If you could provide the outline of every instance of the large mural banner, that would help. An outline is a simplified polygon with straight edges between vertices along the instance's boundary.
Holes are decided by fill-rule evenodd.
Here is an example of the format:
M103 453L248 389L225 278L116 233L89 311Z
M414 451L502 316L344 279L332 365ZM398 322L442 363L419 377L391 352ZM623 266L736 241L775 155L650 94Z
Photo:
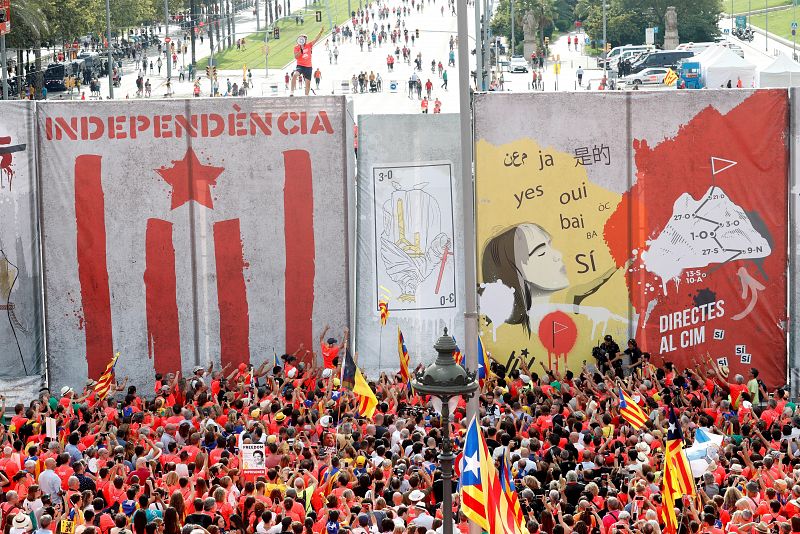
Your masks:
M399 370L398 327L402 332L412 366L430 360L433 345L445 326L458 340L463 337L463 303L460 295L464 295L461 218L461 200L459 120L457 115L366 115L359 118L358 197L358 220L356 342L359 365L368 372ZM381 326L378 306L382 301L387 303L390 315L386 326Z
M521 361L563 370L594 362L592 349L610 334L623 350L630 338L660 366L669 361L684 366L708 355L738 374L756 366L767 385L786 383L786 307L788 135L788 99L785 90L595 94L480 95L476 97L477 239L482 340L494 358L514 369Z
M33 398L43 381L44 365L44 347L41 322L42 312L40 259L37 216L36 175L36 147L34 102L0 102L0 348L0 387L11 402Z
M138 384L152 384L154 375L213 362L218 365L258 364L281 353L315 349L317 335L327 323L340 332L348 322L347 138L352 136L343 98L329 97L308 99L250 99L95 103L92 107L60 103L41 104L39 112L42 160L42 205L48 346L53 384L75 385L88 377L97 379L115 351L121 352L117 371ZM301 351L299 356L309 359L314 355Z

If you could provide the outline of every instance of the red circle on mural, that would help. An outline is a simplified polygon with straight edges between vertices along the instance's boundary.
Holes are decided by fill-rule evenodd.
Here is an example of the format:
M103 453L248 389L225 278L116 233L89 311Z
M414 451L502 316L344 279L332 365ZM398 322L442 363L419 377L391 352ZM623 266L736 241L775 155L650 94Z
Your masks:
M538 335L542 344L549 353L560 355L566 355L574 347L577 336L577 328L573 320L566 313L559 311L548 313L542 320L539 325Z

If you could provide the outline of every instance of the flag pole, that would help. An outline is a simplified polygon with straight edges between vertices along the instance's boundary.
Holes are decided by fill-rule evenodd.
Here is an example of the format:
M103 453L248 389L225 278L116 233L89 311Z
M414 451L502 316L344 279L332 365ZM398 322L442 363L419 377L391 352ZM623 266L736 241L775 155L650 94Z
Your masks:
M383 326L384 328L383 320L381 320L381 324L379 338L379 362L382 362L382 348Z

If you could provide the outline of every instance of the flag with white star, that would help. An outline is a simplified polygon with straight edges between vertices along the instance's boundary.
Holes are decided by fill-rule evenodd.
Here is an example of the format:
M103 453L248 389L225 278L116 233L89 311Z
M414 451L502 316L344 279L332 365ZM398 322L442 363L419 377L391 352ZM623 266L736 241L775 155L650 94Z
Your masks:
M472 421L467 431L464 445L460 484L462 503L462 511L466 517L476 523L485 531L489 531L489 524L487 516L486 488L483 487L483 479L481 471L481 459L482 451L486 446L476 417Z

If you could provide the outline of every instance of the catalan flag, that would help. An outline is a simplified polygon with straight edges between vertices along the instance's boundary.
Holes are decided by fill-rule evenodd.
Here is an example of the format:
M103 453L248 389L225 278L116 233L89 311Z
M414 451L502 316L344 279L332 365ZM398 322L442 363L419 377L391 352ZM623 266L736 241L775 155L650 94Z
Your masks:
M696 496L696 489L694 480L689 462L683 447L683 436L680 422L675 413L674 408L670 405L669 424L667 435L666 448L668 452L665 456L665 463L668 456L674 466L678 484L678 489L682 495Z
M683 494L680 488L676 468L669 447L667 447L665 454L663 466L662 497L663 503L662 505L661 516L665 526L662 532L665 534L677 534L678 523L675 508L675 500Z
M619 389L619 396L620 402L619 407L620 413L624 419L630 423L634 428L638 430L644 427L648 419L647 415L636 402L621 389Z
M100 377L95 385L94 390L97 400L101 400L105 398L114 382L114 367L121 353L117 352L113 356L106 369Z
M681 495L680 490L677 489L678 483L675 473L674 467L670 467L670 463L665 455L663 471L662 492L662 501L661 518L665 526L662 530L663 534L677 534L677 518L675 510L675 499Z
M353 390L358 399L358 409L361 416L368 419L372 419L373 416L378 403L378 400L360 370L361 369L356 368L355 383Z
M456 348L453 354L453 356L454 360L457 365L462 365L463 363L463 354L458 346L458 345L456 341L455 336L452 336L453 340L456 345Z
M462 506L461 510L467 518L474 522L485 532L492 534L517 534L526 530L515 521L516 514L514 502L505 491L479 426L477 418L473 419L467 431L464 447L460 479L460 486ZM509 483L506 487L510 489L513 483Z
M513 477L509 465L510 463L507 451L501 458L501 462L499 474L499 479L501 491L500 511L506 527L507 532L517 533L522 531L524 524L524 519L513 480Z
M678 80L678 76L676 72L672 69L668 69L668 71L663 80L664 85L671 86Z
M487 365L486 358L483 345L480 337L478 337L477 369L477 377L478 377L480 386L483 387L484 381L487 376Z
M482 469L483 450L486 446L476 418L473 419L466 433L463 456L463 466L461 470L460 487L462 507L462 512L467 518L475 523L485 532L489 531L489 520L487 509L486 476Z
M398 326L398 353L400 365L400 376L410 389L410 387L409 355L404 342L404 338L402 332Z
M385 326L389 316L389 312L388 303L384 301L379 301L379 307L381 326Z

